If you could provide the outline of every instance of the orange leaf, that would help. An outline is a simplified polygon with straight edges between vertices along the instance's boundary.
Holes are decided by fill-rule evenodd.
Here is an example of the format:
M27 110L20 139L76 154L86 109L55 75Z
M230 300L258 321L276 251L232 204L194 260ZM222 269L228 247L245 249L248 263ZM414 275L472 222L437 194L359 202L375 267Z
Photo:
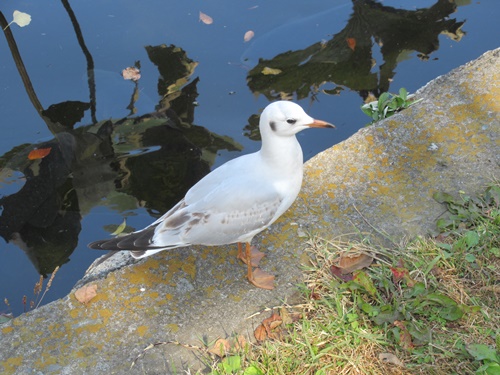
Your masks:
M31 160L41 159L47 156L50 152L51 151L51 147L46 148L36 149L35 149L31 151L30 152L28 155L28 159Z
M80 288L75 292L75 296L78 301L84 304L86 304L92 300L97 294L97 286L98 285L94 284L89 285L87 284Z
M251 30L247 31L244 35L244 42L247 42L251 40L254 36L255 35L253 31Z
M348 47L354 51L356 46L356 39L354 38L347 38L346 41L348 45Z
M208 25L212 24L213 22L213 18L204 13L200 11L199 14L199 20Z
M267 337L267 333L265 328L263 324L261 324L255 329L254 333L254 337L255 337L257 341L262 341L266 339Z

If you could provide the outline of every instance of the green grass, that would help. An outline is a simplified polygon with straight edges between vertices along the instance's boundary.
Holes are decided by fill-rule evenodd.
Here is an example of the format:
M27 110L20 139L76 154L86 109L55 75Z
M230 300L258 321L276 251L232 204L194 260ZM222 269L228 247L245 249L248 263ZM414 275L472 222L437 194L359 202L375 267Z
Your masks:
M437 195L436 199L447 206L449 212L438 223L441 234L435 238L418 238L401 248L388 250L374 247L368 243L331 242L313 235L309 241L310 263L305 270L305 282L301 287L304 303L288 311L299 311L302 317L294 322L287 322L282 312L283 322L272 330L280 333L259 343L235 350L212 365L211 375L236 374L252 375L267 374L305 375L348 374L500 374L500 251L500 185L497 183L487 189L482 196L473 198L460 193L457 198L446 194ZM376 260L369 266L338 278L339 273L332 270L339 257L352 253L370 254Z

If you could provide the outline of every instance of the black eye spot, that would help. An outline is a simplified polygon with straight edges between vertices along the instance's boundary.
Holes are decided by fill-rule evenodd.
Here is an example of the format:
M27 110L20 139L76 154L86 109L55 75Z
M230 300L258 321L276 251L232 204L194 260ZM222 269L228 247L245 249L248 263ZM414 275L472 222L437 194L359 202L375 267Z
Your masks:
M272 131L276 131L276 123L274 121L270 121L270 122L269 124L272 130Z
M287 123L292 125L296 123L297 120L295 119L287 119Z

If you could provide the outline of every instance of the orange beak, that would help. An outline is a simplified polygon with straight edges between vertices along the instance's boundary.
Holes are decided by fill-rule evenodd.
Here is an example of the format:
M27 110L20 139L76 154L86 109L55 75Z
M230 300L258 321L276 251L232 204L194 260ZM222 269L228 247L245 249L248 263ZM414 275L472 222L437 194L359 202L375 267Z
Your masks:
M315 119L314 120L312 123L308 124L309 127L320 128L335 128L335 126L334 125L324 121Z

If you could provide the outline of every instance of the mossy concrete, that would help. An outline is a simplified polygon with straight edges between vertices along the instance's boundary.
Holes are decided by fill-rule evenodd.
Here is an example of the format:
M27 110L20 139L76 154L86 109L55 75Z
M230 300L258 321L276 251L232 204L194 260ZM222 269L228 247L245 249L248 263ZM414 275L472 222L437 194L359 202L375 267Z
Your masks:
M264 317L245 319L263 308L293 300L302 277L301 264L304 260L305 231L315 232L329 240L348 233L355 237L362 233L370 234L375 239L396 241L433 232L436 220L445 210L431 197L436 191L478 193L494 178L500 178L500 129L499 114L500 80L500 48L431 82L417 93L422 102L387 120L361 130L352 137L317 156L306 164L304 186L296 203L278 222L256 239L256 244L269 255L263 261L263 269L276 275L277 287L273 292L257 289L245 281L245 267L236 260L236 246L216 247L192 247L160 253L136 264L124 253L118 254L94 269L77 286L92 282L98 285L98 294L87 306L78 302L73 294L18 317L0 327L0 373L5 374L158 374L182 373L182 369L203 367L198 352L174 345L163 345L150 350L130 369L131 362L151 343L170 340L195 345L238 333L251 336L256 323Z

